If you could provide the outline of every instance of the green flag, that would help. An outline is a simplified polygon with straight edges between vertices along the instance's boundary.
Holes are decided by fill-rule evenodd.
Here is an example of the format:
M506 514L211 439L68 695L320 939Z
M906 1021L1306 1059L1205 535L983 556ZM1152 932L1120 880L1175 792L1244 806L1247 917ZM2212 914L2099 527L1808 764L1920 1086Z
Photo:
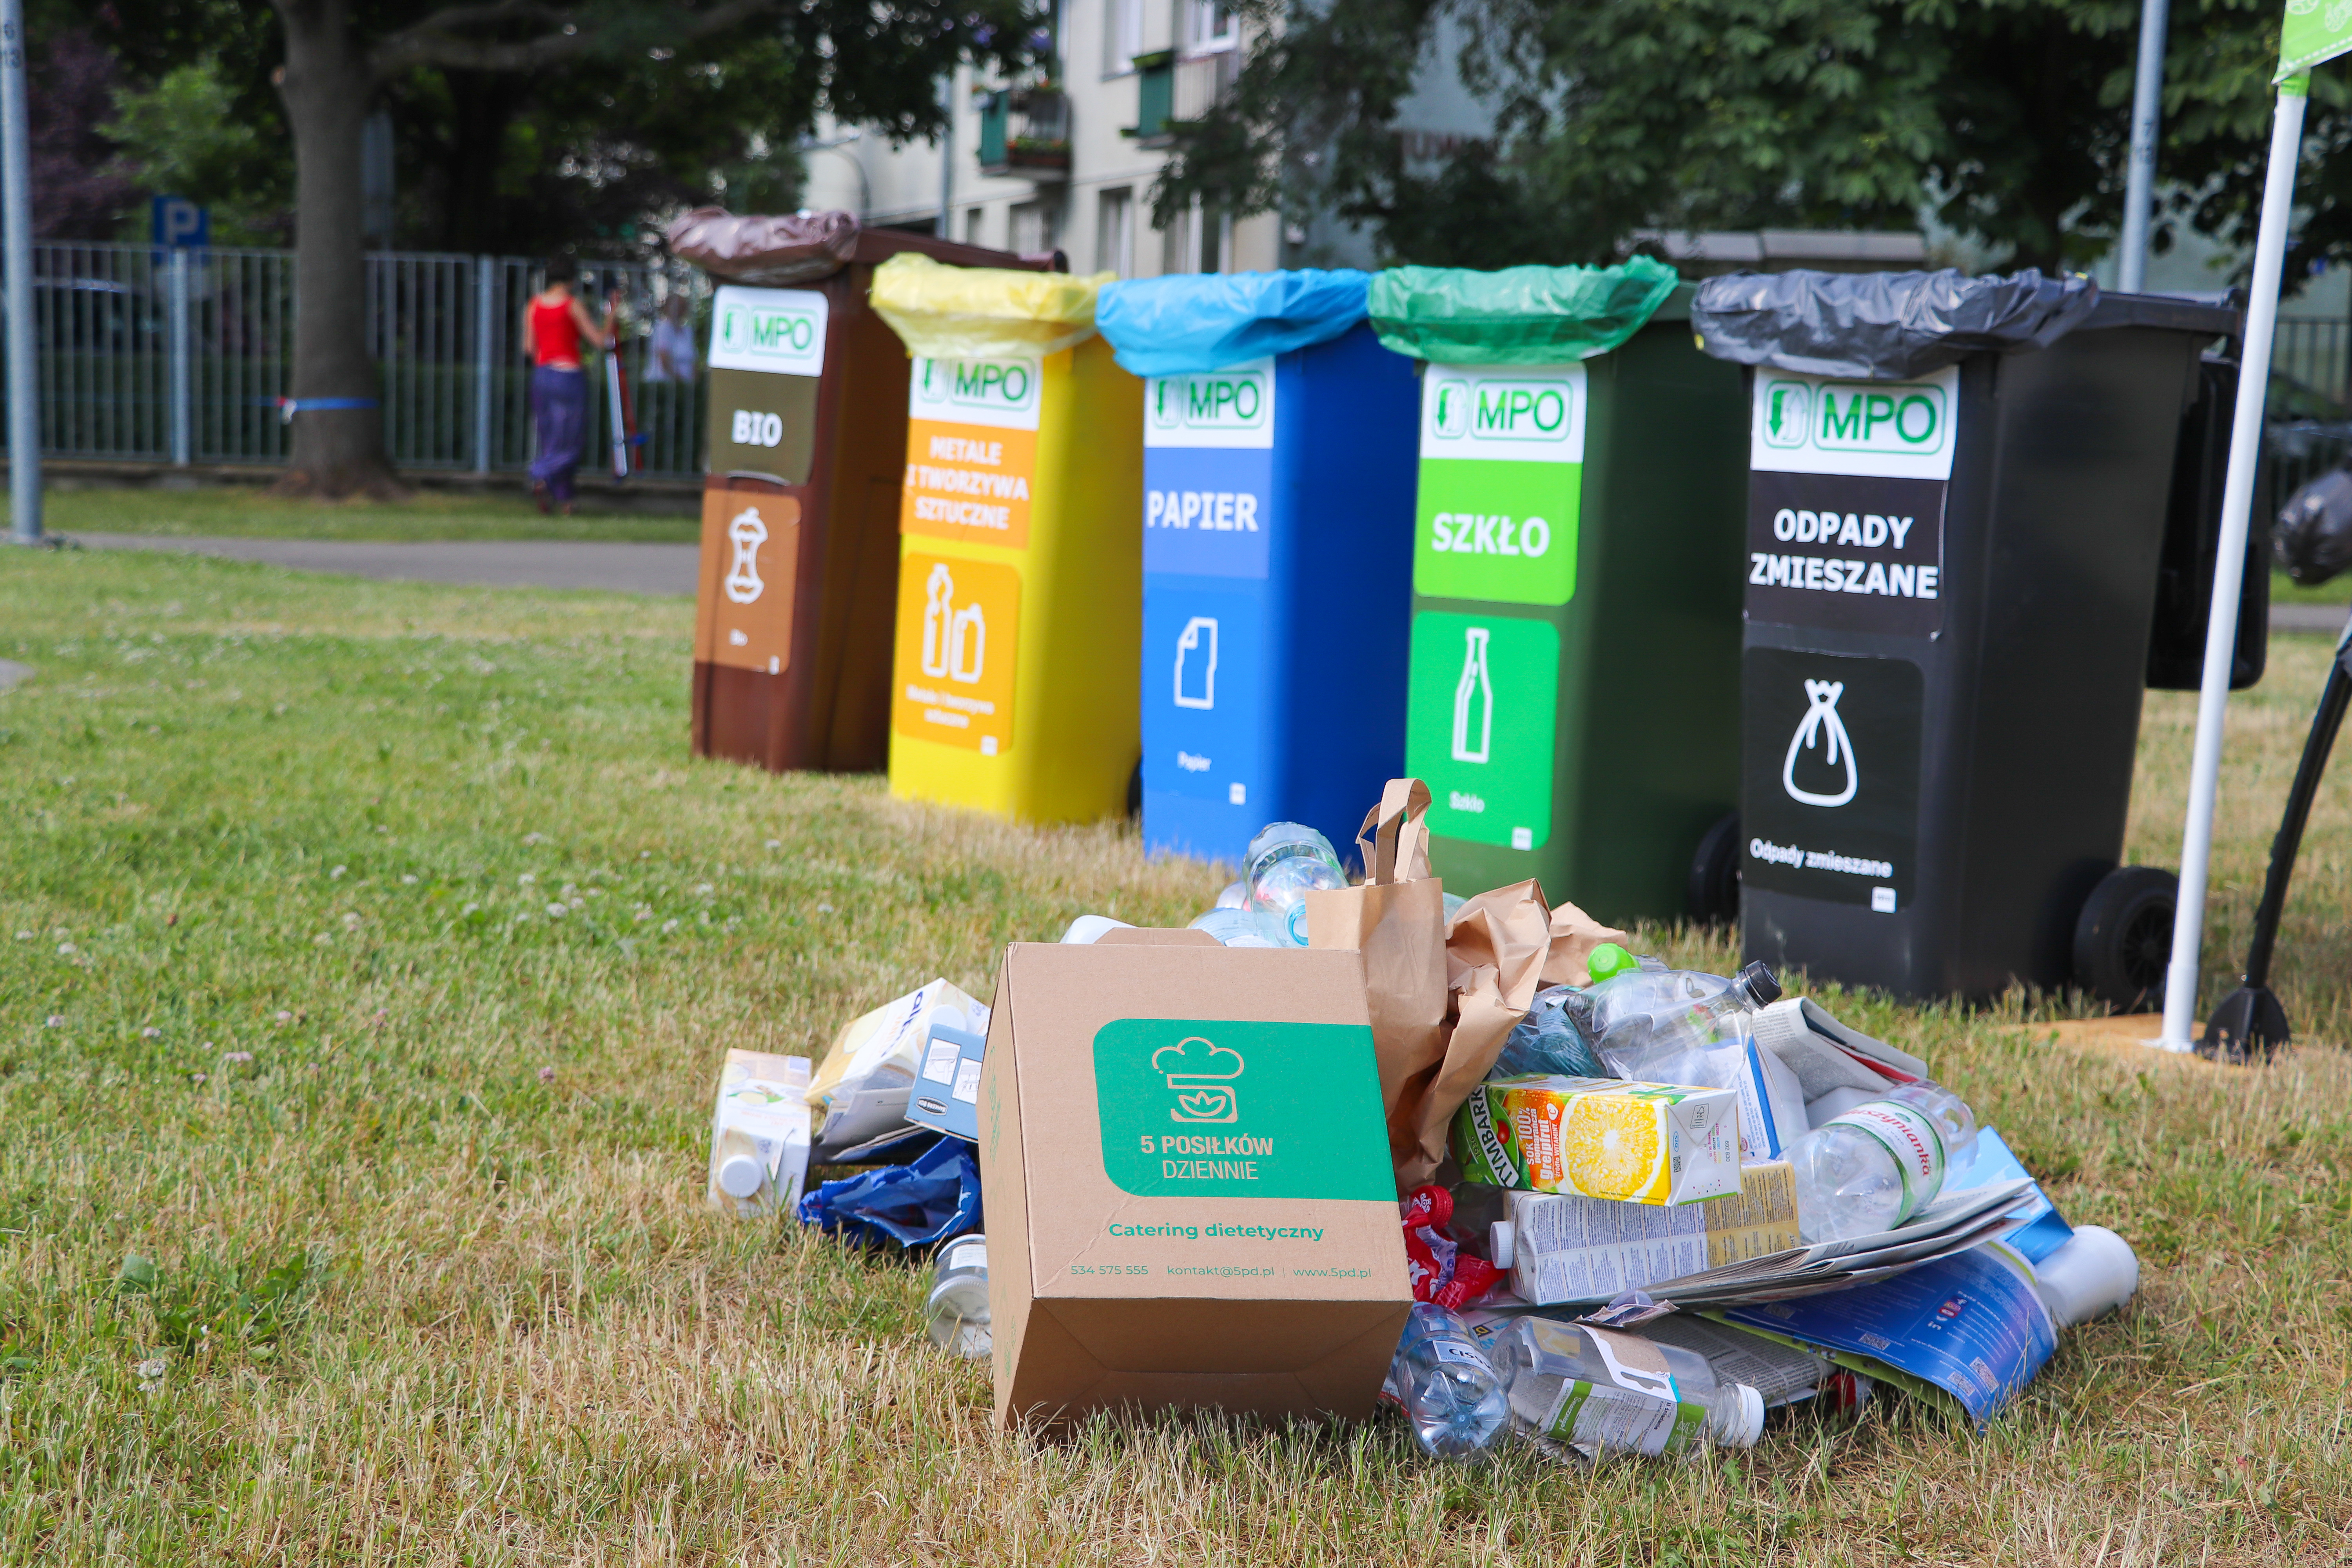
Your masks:
M2280 82L2352 50L2352 0L2286 0L2282 37L2282 61L2273 81Z

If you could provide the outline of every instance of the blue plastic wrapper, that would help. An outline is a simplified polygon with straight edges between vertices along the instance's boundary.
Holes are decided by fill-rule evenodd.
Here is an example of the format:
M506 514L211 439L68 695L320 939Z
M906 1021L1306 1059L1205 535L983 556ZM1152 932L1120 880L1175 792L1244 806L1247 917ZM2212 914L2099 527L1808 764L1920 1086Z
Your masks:
M1111 283L1097 297L1095 326L1115 349L1118 364L1143 377L1206 374L1314 345L1339 337L1366 318L1370 275L1360 270L1302 270L1223 274L1187 274Z
M971 1145L946 1138L908 1164L875 1169L825 1183L802 1198L797 1210L800 1220L870 1246L890 1241L905 1248L928 1244L978 1228L982 1213L981 1175Z
M1510 1033L1488 1076L1489 1079L1533 1074L1590 1078L1614 1077L1601 1062L1570 1015L1568 1005L1575 989L1565 985L1549 987L1538 994L1534 1005Z

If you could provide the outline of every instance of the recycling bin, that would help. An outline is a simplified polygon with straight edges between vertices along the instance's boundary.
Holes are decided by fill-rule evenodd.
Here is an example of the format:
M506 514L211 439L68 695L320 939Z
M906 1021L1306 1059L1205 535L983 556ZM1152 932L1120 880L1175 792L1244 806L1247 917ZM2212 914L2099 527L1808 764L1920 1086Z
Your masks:
M753 763L772 770L876 771L885 764L889 707L890 622L897 598L897 512L905 455L906 353L866 299L876 266L909 250L955 263L1013 268L1039 265L1005 253L861 226L841 212L739 217L706 209L684 216L670 231L671 248L717 279L709 354L707 451L691 703L693 754Z
M1702 290L1694 323L1708 352L1751 367L1740 818L1743 942L1748 957L1910 997L1993 997L2014 983L2054 990L2077 981L2090 940L2139 943L2160 975L2171 912L2147 897L2148 867L2119 871L2151 628L2185 410L2197 418L2203 350L2240 331L2235 311L2193 301L2101 293L2089 280L1943 273L1715 279ZM2142 906L2118 922L2105 889L2119 889Z
M1473 890L1528 879L1612 922L1681 917L1687 911L1695 858L1737 803L1744 395L1738 370L1697 352L1689 327L1690 289L1665 265L1640 258L1613 268L1396 269L1374 277L1370 310L1384 343L1423 360L1405 770L1431 785L1432 867L1450 886Z
M1141 830L1146 850L1239 863L1254 833L1269 819L1305 822L1339 845L1353 840L1363 807L1402 766L1417 387L1413 362L1383 349L1365 321L1367 275L1353 270L1176 276L1110 285L1098 305L1097 324L1124 366L1145 377L1142 510Z
M910 254L877 268L871 299L912 355L898 500L899 554L890 697L889 784L895 796L968 806L1029 822L1081 821L1124 815L1137 760L1139 612L1142 386L1092 329L1096 293L1110 275L1084 279L949 268Z

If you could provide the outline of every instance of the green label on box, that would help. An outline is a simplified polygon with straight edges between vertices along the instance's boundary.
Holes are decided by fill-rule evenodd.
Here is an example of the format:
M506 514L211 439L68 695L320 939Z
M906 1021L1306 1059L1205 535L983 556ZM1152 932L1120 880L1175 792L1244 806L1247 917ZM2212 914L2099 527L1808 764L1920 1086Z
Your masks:
M1420 465L1413 586L1423 595L1546 605L1565 605L1574 595L1581 462L1504 461L1480 458L1424 458Z
M1413 619L1411 642L1406 773L1428 782L1433 798L1427 823L1436 834L1506 847L1531 850L1548 842L1551 825L1556 706L1560 650L1557 629L1546 620L1422 611Z
M1366 1026L1207 1019L1118 1019L1101 1027L1093 1043L1104 1171L1116 1186L1133 1195L1393 1201L1395 1191L1370 1030Z

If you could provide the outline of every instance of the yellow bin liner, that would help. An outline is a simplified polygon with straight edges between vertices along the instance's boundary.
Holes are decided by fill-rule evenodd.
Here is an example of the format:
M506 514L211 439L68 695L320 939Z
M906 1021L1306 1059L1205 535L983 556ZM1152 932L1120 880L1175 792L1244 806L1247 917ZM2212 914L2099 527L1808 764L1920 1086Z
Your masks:
M871 300L912 353L888 774L893 794L1038 822L1093 820L1123 814L1139 752L1143 383L1119 367L1091 325L1098 278L948 267L908 253L877 268Z

